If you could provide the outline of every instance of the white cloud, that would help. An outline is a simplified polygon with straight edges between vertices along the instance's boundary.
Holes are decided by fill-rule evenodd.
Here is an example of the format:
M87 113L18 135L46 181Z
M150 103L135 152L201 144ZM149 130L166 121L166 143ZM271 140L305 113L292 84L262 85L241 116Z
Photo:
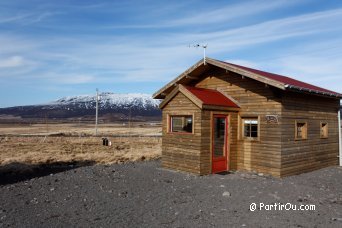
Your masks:
M82 84L86 83L93 82L95 81L95 77L90 75L69 75L67 76L65 78L65 76L57 80L61 84Z
M44 80L51 82L55 84L64 85L69 85L82 84L91 83L96 81L96 77L92 75L81 74L73 73L52 72L50 72L48 73L44 74L43 74L37 77L37 79Z
M87 53L91 53L88 58L83 60L92 64L113 69L119 69L123 71L127 70L126 79L137 80L133 75L140 75L140 80L160 80L160 75L172 77L178 74L173 70L176 64L180 68L189 64L189 61L182 63L183 60L200 58L202 54L202 50L189 49L185 45L194 41L209 42L208 50L209 56L221 53L226 53L233 50L246 49L250 46L258 44L298 37L317 34L319 35L324 31L330 29L329 24L333 21L342 20L342 9L321 12L270 21L250 26L209 33L192 34L176 33L164 37L146 38L142 37L139 41L128 38L124 41L120 41L116 42L91 45L83 51L75 51L80 54L79 58ZM163 68L164 72L162 71L156 72L156 67ZM132 68L139 69L132 75ZM246 64L253 67L251 63Z
M34 40L27 38L25 40L24 36L17 35L11 34L2 34L0 31L0 52L1 56L9 56L18 55L18 53L25 53L30 54L30 52L34 52L38 51L42 47L45 42L45 41L38 40Z
M342 48L342 41L338 39L321 42L313 42L294 46L276 54L273 58L264 58L260 57L259 60L243 62L245 61L240 62L243 65L258 69L267 71L287 76L312 84L338 92L342 93L342 75L341 71L342 53L341 46ZM231 62L239 64L239 60L231 60Z
M227 22L233 19L240 18L247 16L255 15L255 14L294 4L294 1L286 1L280 0L282 1L247 1L233 5L229 5L218 8L211 10L207 10L201 13L195 12L193 15L169 22L164 24L163 26L176 26L195 25L193 24L199 25L203 24L203 25L216 23L223 22Z
M342 21L342 9L337 9L335 10L331 10L286 18L273 20L249 26L242 27L234 29L222 30L214 32L193 34L184 35L183 40L190 42L195 40L200 42L209 43L208 51L221 52L227 52L229 51L247 47L252 45L297 37L308 35L321 34L325 32L337 31L341 31L340 27L331 26L331 24L335 24L336 21ZM168 39L175 39L173 36Z
M0 23L8 23L12 22L21 21L31 16L33 14L29 13L24 13L26 14L21 14L14 16L10 15L12 16L3 17L5 16L0 17Z
M4 59L0 60L0 68L9 68L18 67L24 65L25 61L24 61L23 57L19 56L11 56L11 57Z
M278 73L292 77L302 81L316 85L325 88L338 92L342 93L342 83L341 62L342 56L337 59L332 59L327 56L308 54L303 55L288 57L281 59L277 59L268 63L268 65L273 64L275 69Z
M121 81L131 83L156 81L164 83L176 76L202 57L202 49L190 49L186 47L187 44L200 42L209 44L207 53L210 57L221 56L225 52L224 59L230 59L231 62L256 68L269 65L262 62L255 63L251 60L242 60L240 56L234 58L233 51L242 50L262 44L302 37L319 36L324 32L331 34L341 33L341 28L337 26L330 26L342 20L342 8L320 12L272 20L238 28L226 29L222 27L207 33L207 29L197 31L187 30L146 34L140 36L134 33L123 35L109 35L95 32L86 36L73 34L68 36L63 34L55 36L27 38L13 35L0 36L0 52L8 59L12 56L22 56L38 63L30 72L25 72L25 76L59 84L81 84L97 82L110 82ZM198 15L192 15L168 22L176 26L206 23L207 26L233 18L241 17L240 12L245 10L244 15L253 15L286 5L288 1L281 1L273 2L265 1L258 5L253 2L211 10L202 16L206 20L197 20ZM326 54L320 58L314 57L309 61L304 62L303 59L311 56L309 55L295 59L292 54L293 62L282 61L283 58L270 60L273 65L270 69L277 73L296 73L304 75L312 74L309 67L303 67L331 58ZM325 69L315 69L321 77L324 72L329 72L330 78L335 78L338 62L342 62L342 56L336 56L336 62L332 61ZM342 44L338 40L336 50L341 51ZM19 75L14 72L6 72L8 77ZM253 55L263 56L262 52ZM280 56L289 54L284 51ZM250 59L247 53L245 59ZM297 50L304 50L301 46ZM312 47L306 48L310 52ZM250 4L249 8L245 4ZM17 59L17 64L21 63Z
M272 10L288 7L297 4L301 4L307 1L288 1L284 0L270 1L258 1L255 0L251 1L241 1L236 4L223 5L218 8L207 8L199 10L192 10L196 8L196 1L183 7L187 7L186 13L178 18L170 18L163 20L154 20L154 23L150 24L142 23L107 26L102 27L105 28L124 28L131 29L136 28L140 29L149 28L157 28L178 27L191 26L195 25L204 27L210 24L212 25L227 22L232 22L233 19L236 19L251 16ZM174 10L178 11L178 15L180 13L178 8L176 6ZM167 11L170 9L167 8L163 11ZM159 8L158 11L162 11Z
M38 23L44 21L44 19L46 19L55 15L62 14L61 12L43 12L38 14L37 14L28 19L27 19L22 23L26 25L27 25L35 23Z

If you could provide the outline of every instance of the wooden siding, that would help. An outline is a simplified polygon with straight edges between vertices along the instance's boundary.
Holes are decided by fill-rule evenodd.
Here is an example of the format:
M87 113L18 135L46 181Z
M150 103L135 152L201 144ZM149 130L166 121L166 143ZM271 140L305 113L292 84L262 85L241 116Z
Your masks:
M201 160L200 170L201 174L210 174L212 169L211 164L211 112L209 111L203 110L202 114L201 123Z
M162 167L169 168L193 173L200 174L200 167L201 135L201 110L186 97L182 93L178 93L163 109L162 120L163 124L162 135L163 133L162 142ZM194 131L193 134L171 133L168 132L168 115L193 115L193 127Z
M258 172L268 173L276 176L280 176L281 148L281 136L280 123L276 124L267 124L265 120L265 115L281 115L281 99L277 91L271 89L264 84L249 78L244 78L238 74L217 69L207 73L202 81L198 82L195 86L200 88L215 89L225 93L238 101L241 108L239 114L235 113L229 113L231 118L230 123L230 168L235 169L254 170ZM241 127L238 116L243 117L260 117L259 125L260 131L260 137L258 141L245 140L238 136ZM208 138L208 134L202 134L202 151L208 147ZM203 129L203 133L209 130Z
M339 100L318 97L295 93L288 92L283 96L282 119L282 139L281 168L281 176L285 176L297 174L310 171L321 168L338 164L338 120L337 115ZM307 139L299 140L295 140L295 121L302 121L307 123ZM320 127L322 121L328 123L328 138L320 138Z
M201 88L214 89L221 91L236 100L241 108L239 111L212 111L203 106L203 111L179 91L163 109L163 116L162 165L167 168L201 174L211 174L211 122L214 114L225 114L229 116L229 167L233 170L242 170L255 171L270 174L278 177L297 174L337 164L338 146L337 110L339 106L339 100L279 90L257 81L228 71L212 67L201 76L199 80L191 85ZM181 115L182 114L193 115L194 134L168 134L168 115ZM257 117L259 121L259 136L257 140L243 139L241 122L243 117ZM295 140L295 121L303 121L307 123L307 140ZM320 134L320 122L328 122L328 138L321 139ZM278 123L268 123L265 115L274 115L278 117Z

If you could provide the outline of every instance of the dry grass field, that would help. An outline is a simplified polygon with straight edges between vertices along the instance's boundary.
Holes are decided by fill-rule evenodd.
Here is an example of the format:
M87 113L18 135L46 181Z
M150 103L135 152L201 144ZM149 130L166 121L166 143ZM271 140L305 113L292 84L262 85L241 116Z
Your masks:
M159 126L139 123L130 126L119 124L114 124L100 125L98 131L98 136L94 137L94 126L83 124L54 124L18 125L0 125L0 165L5 165L13 163L36 164L46 164L58 162L75 162L90 161L102 164L108 164L129 161L147 160L159 158L161 153L161 139L159 136L161 130ZM106 136L111 142L112 146L102 146L102 136Z
M26 136L31 135L29 136L35 135L40 136L62 134L69 136L93 136L95 133L94 124L84 123L79 123L57 123L35 124L22 124L18 123L14 124L0 124L0 135ZM104 135L106 136L111 135L115 136L120 135L135 135L152 136L161 134L161 127L160 123L144 123L139 122L135 123L123 123L101 124L98 125L98 136Z

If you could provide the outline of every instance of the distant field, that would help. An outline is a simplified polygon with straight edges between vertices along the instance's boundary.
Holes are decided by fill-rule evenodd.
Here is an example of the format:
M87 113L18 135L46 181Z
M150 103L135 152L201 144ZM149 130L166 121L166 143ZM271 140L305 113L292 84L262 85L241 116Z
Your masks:
M8 135L19 136L28 136L26 135L36 136L34 135L40 136L62 134L68 136L95 136L95 128L94 124L84 123L47 123L45 124L0 124L0 135L4 136ZM123 135L150 136L154 136L161 135L161 126L159 122L134 122L132 123L123 123L101 124L98 125L98 136L104 135L106 136L110 135L112 136Z
M97 163L106 164L123 162L128 161L147 160L159 158L161 153L161 128L158 124L152 123L134 123L129 126L121 124L112 124L100 125L98 129L98 137L94 136L94 125L86 124L43 124L21 125L14 125L0 124L0 165L4 165L13 163L36 164L47 164L57 162L74 162L91 161ZM106 136L111 142L113 146L102 146L102 136Z

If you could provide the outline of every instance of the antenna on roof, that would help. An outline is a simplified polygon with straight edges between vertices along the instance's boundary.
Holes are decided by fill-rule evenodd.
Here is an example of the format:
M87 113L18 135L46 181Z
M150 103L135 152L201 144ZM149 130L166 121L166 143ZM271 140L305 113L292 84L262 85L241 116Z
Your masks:
M203 49L203 62L205 66L206 63L206 49L208 45L209 44L202 45L204 44L200 44L190 45L190 43L188 47L190 48L191 47L199 48L197 47L202 47Z

